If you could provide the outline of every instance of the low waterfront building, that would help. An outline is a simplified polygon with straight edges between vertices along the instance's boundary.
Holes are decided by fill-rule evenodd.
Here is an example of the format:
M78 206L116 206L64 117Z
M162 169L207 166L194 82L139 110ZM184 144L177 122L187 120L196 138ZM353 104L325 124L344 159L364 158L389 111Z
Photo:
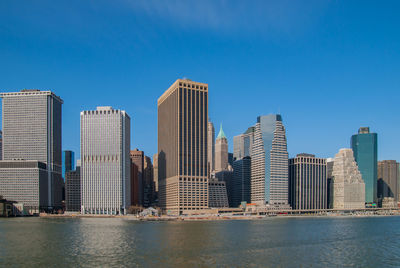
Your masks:
M46 164L42 162L31 160L4 160L0 162L0 195L7 200L22 203L29 214L36 214L48 208L49 203L48 172Z
M332 184L331 188L332 192L332 202L331 207L334 209L360 209L365 208L365 185L360 172L354 158L352 149L346 149L340 149L339 153L335 155L332 171Z
M294 158L289 159L289 203L293 209L327 209L327 172L326 159L322 158L316 158L315 155L309 154L299 154Z
M209 184L209 207L212 208L229 207L226 185L225 181L220 181L217 179L210 179Z

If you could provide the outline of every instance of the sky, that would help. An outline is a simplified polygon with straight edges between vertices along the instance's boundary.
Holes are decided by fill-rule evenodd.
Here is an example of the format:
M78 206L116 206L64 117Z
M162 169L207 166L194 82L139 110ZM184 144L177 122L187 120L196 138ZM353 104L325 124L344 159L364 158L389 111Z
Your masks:
M273 113L281 113L287 136L288 150L291 158L299 153L312 153L320 157L334 157L340 148L349 148L351 136L362 126L369 126L372 132L378 133L378 160L394 159L400 161L399 124L400 104L400 1L334 1L312 0L240 1L236 0L168 1L147 0L139 1L122 0L110 1L101 0L91 1L72 0L66 1L0 1L0 92L11 92L27 89L51 90L63 99L63 150L73 150L79 156L80 138L80 111L94 109L98 106L109 106L127 111L131 118L131 147L143 150L151 157L157 150L157 99L176 79L186 77L192 80L209 84L209 117L215 126L217 134L221 123L229 141L229 151L233 151L233 136L238 135L256 123L257 116Z

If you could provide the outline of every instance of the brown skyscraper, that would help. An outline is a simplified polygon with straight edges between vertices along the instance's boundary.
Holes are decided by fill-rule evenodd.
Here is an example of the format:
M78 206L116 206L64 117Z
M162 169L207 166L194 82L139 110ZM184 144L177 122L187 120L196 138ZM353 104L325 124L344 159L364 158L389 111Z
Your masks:
M159 205L167 212L173 214L182 214L186 210L194 210L208 208L208 185L207 162L207 130L208 108L208 85L203 83L194 82L187 79L178 79L158 100L158 161L159 183Z
M143 183L144 161L144 152L137 149L130 151L131 165L131 201L132 205L143 205Z
M399 200L398 186L399 188L399 164L394 160L384 160L378 162L378 199L382 199L386 197L390 197L394 198L394 202Z

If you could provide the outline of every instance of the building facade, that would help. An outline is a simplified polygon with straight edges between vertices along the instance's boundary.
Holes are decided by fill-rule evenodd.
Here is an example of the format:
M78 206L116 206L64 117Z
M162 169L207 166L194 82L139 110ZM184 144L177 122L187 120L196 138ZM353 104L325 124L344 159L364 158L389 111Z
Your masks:
M394 160L384 160L378 162L378 200L382 200L386 197L393 198L395 202L399 201L398 197L400 193L398 192L400 176L399 169L399 163Z
M294 209L328 209L327 198L327 168L326 159L322 158L316 158L315 155L307 154L299 154L294 158L289 159L289 202L293 210Z
M234 161L233 166L233 174L230 198L229 199L229 203L231 207L239 207L242 202L251 203L251 159L249 155L245 157Z
M143 206L145 207L149 207L153 204L154 200L154 195L153 174L153 165L151 161L151 157L145 156L144 161L144 173L143 171L144 187L143 186L144 191L143 193L144 199Z
M365 185L360 172L354 158L352 149L346 149L340 149L339 153L335 156L332 169L331 190L331 202L330 207L334 209L360 209L365 208Z
M215 130L214 126L212 122L208 122L207 135L207 144L208 164L208 174L210 175L212 171L216 170L215 169Z
M66 172L75 170L75 154L73 151L65 150L62 154L62 166L63 164L62 171L62 176L65 180L65 174Z
M130 194L130 165L131 163L129 155L130 149L130 118L126 112L121 110L116 110L111 107L97 107L96 110L81 112L81 155L82 201L81 213L86 214L125 214L127 209L131 205Z
M42 211L47 209L49 207L48 188L48 170L45 163L33 160L5 160L0 162L0 195L4 198L10 201L15 201L24 204L25 209L27 209L30 214L37 214Z
M220 181L216 179L210 179L209 182L209 206L210 208L214 208L229 207L227 191L226 185L225 181Z
M144 151L140 151L140 150L136 148L135 150L130 151L130 157L132 162L135 167L130 171L134 174L132 174L133 185L131 185L132 189L132 200L135 201L131 204L133 205L144 206L144 185L145 187L144 178L144 168L145 158Z
M259 116L254 131L254 139L251 154L251 202L261 205L288 206L288 157L286 137L281 115L275 114L271 115Z
M195 210L208 208L208 191L207 148L208 144L207 140L208 102L208 84L195 82L187 79L177 79L170 87L158 100L158 162L159 184L159 204L162 209L168 213L175 214L181 214L188 210Z
M222 124L221 124L219 133L216 140L215 147L215 171L217 172L225 170L228 170L228 164L229 166L228 159L228 142L225 134L222 128Z
M153 157L153 176L154 194L154 199L155 205L158 205L158 170L158 154L154 154Z
M76 170L71 170L66 172L65 175L65 200L66 210L69 211L73 211L77 212L81 210L81 184L80 167L77 167Z
M2 160L2 132L0 129L0 160Z
M251 156L253 142L254 140L254 135L255 127L253 126L248 128L246 132L240 135L234 137L233 141L234 143L234 147L233 158L234 160L238 160L248 156Z
M16 159L31 160L41 162L45 164L47 169L47 187L48 191L47 196L48 199L46 203L48 206L47 210L57 209L62 207L62 142L62 99L50 91L30 90L21 90L20 92L6 93L1 93L2 103L2 118L3 160L11 160ZM14 201L22 202L19 199Z
M365 202L369 204L376 203L377 201L377 182L378 178L377 169L377 133L370 133L369 127L361 127L358 132L358 134L353 135L351 138L351 147L353 151L355 160L361 173L363 179L365 184Z

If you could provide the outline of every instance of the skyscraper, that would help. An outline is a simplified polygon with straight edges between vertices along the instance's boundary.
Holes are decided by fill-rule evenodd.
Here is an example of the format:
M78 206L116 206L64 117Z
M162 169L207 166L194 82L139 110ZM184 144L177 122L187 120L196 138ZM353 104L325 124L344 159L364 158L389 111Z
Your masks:
M208 199L207 144L208 94L208 85L203 83L194 82L187 79L177 79L170 87L158 100L158 161L159 183L159 205L168 213L181 214L186 210L194 210L208 208Z
M288 156L285 129L283 125L281 115L277 114L270 114L272 115L259 116L255 125L254 138L251 154L251 200L253 203L274 205L275 206L288 206Z
M316 158L315 155L307 154L299 154L294 158L289 159L289 203L293 209L324 209L328 208L327 201L327 170L326 159L322 158Z
M62 163L63 165L62 170L62 174L63 178L65 178L65 174L66 172L75 170L75 155L73 151L65 150L67 151L63 151L62 156Z
M233 141L234 143L234 147L233 158L237 160L238 160L251 155L252 147L254 139L254 134L255 128L254 126L247 128L246 132L240 135L234 137Z
M143 191L143 199L144 197L143 205L144 207L148 207L152 205L153 201L153 193L154 189L153 180L153 166L151 160L151 158L145 155L144 160L144 165L143 180L144 184Z
M386 197L394 198L395 201L398 201L398 191L400 175L399 170L399 163L394 160L384 160L378 162L378 198L381 200Z
M158 165L158 154L154 154L153 157L153 175L154 193L154 200L157 205L158 199Z
M81 184L80 167L77 167L76 170L70 170L65 173L65 200L66 210L69 211L76 211L76 212L81 210Z
M244 201L250 204L251 200L251 159L249 155L240 159L234 161L233 166L233 175L232 182L228 191L229 205L232 207L237 207Z
M377 202L377 140L377 133L370 133L369 127L361 127L358 132L358 134L353 135L351 138L351 147L353 151L355 160L361 173L363 179L365 184L365 202L370 204Z
M144 205L144 185L145 187L144 178L144 166L145 158L144 151L140 151L140 150L136 148L135 150L130 151L130 156L132 163L136 166L132 169L133 175L132 173L134 183L133 187L132 200L134 201L133 205L137 205L142 206Z
M29 160L42 162L46 165L47 177L47 201L43 203L47 204L47 209L51 209L61 207L62 195L62 146L61 142L62 124L62 99L50 91L30 90L21 90L20 92L6 93L1 93L3 118L2 122L3 128L3 160L23 159L22 161L27 161ZM44 167L39 164L41 170Z
M330 208L337 209L358 209L365 208L365 185L360 172L354 158L352 149L341 149L335 156L333 163L332 172L330 175L332 177L331 182L331 201Z
M82 204L81 213L86 214L125 214L131 202L130 197L130 118L126 112L121 110L115 110L110 107L97 107L97 109L92 111L85 111L81 112L81 156L82 196Z
M229 169L228 168L228 142L224 132L222 128L222 124L221 124L219 133L216 140L215 147L215 171L217 172L221 171Z
M208 174L210 175L213 170L214 172L215 168L215 131L214 126L212 122L208 122L207 136L207 140L208 146L207 144L208 160Z

